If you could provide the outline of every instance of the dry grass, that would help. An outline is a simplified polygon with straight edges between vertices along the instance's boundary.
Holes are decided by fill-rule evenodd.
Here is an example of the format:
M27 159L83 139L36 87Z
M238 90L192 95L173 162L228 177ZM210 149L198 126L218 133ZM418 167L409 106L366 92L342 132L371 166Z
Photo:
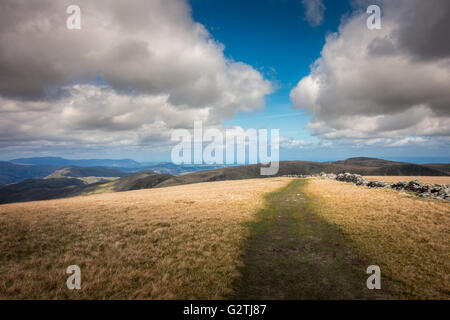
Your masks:
M86 184L91 184L101 182L105 182L114 181L119 179L121 178L113 177L77 177L74 179L77 179L81 180Z
M380 266L385 284L389 283L396 297L402 298L437 299L450 299L450 204L446 202L422 199L413 197L390 190L359 187L349 183L315 179L311 179L305 189L308 195L312 199L314 211L331 223L337 225L350 238L361 253L370 258L372 264Z
M264 205L263 195L286 185L291 179L272 178L250 180L215 182L165 188L88 196L56 200L3 205L0 208L0 299L76 299L80 298L97 299L217 299L233 295L233 282L240 276L238 269L241 263L241 245L247 230L243 223L253 220L255 212ZM82 278L81 290L69 291L66 286L66 268L73 264L80 266Z
M364 177L367 178L371 180L379 180L384 181L389 183L401 181L408 181L417 180L423 183L430 184L450 184L450 177L442 176L368 176Z

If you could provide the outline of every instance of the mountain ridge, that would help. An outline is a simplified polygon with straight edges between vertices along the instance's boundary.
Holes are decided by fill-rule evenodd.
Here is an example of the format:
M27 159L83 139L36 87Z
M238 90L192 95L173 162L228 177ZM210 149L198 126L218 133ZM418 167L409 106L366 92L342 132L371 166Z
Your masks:
M18 164L35 165L44 165L67 166L78 166L101 167L123 167L128 168L133 167L137 167L141 165L140 163L132 159L120 159L116 160L112 159L67 159L60 157L33 157L29 158L22 158L14 159L7 162Z
M20 201L41 200L95 193L128 191L133 190L151 188L157 188L198 183L202 182L262 178L268 177L260 175L261 163L252 165L232 166L176 175L147 171L142 171L130 174L115 169L97 168L89 168L67 167L61 175L61 169L54 174L50 174L46 179L28 179L21 182L0 186L0 203L6 203ZM359 157L328 163L308 161L281 161L277 176L292 175L311 175L323 172L336 174L346 172L370 176L449 176L448 171L442 171L438 169L448 170L450 164L440 164L433 166L418 165L404 162L399 162L373 158L363 158ZM113 181L91 179L92 184L83 179L82 175L88 175L93 173L98 174L108 174L112 176L119 174Z

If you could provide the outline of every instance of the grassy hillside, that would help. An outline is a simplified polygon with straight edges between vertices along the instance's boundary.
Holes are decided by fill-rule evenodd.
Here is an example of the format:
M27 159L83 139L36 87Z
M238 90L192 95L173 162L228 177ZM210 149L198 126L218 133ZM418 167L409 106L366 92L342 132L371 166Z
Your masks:
M103 184L98 184L91 186L86 187L80 194L89 194L111 192L118 192L135 190L144 189L150 189L155 187L174 176L167 174L159 174L152 172L140 172L133 174L129 175L117 180Z
M342 170L352 173L364 175L379 176L444 176L449 174L445 171L441 171L442 167L433 167L402 162L389 161L381 159L360 157L358 158L352 158L345 160L333 162L333 164L337 166Z
M424 164L423 166L433 169L438 170L442 172L444 172L450 175L450 164L446 163L448 164Z
M375 158L359 157L351 158L344 160L336 161L332 163L344 167L360 169L363 168L374 169L383 167L387 167L396 165L400 165L407 164L404 162L398 162Z
M447 174L438 170L418 165L395 162L380 159L364 158L355 158L331 163L326 163L303 161L284 161L280 162L278 176L289 175L306 175L317 174L321 172L332 173L350 172L364 175L385 176L391 175L400 176L446 176ZM163 182L157 187L161 187L201 182L257 178L264 178L260 174L260 169L261 165L258 164L223 168L192 173L174 177Z
M352 241L358 253L369 258L370 264L380 266L382 275L382 286L388 286L393 293L395 297L405 299L450 299L450 278L449 274L450 266L450 239L449 235L450 217L450 203L413 197L390 190L359 187L352 184L327 180L313 179L306 185L305 192L309 199L309 205L312 211L326 221L342 230L346 237Z
M444 176L448 173L431 168L419 165L411 164L405 164L403 165L397 165L384 167L375 169L368 172L364 171L359 174L379 175L388 176Z
M234 282L238 279L242 244L247 234L244 224L253 219L254 213L264 205L263 195L287 185L290 179L274 178L264 179L220 182L156 189L104 194L47 201L0 205L0 299L58 299L214 299L227 297L234 293ZM82 290L69 291L66 286L66 268L70 265L79 265L82 273Z
M8 162L0 161L0 185L2 185L17 182L26 179L39 178L43 178L48 175L54 171L59 167L48 165L39 166L25 165L21 165L15 164Z
M201 182L216 181L241 179L262 178L266 178L260 174L261 164L251 165L237 166L192 173L174 177L163 182L157 187L163 187L182 184L187 184ZM325 163L302 161L280 161L278 176L287 175L300 175L317 174L321 172L340 172L343 170L334 165Z
M15 202L33 201L40 200L44 200L67 197L75 195L85 187L85 183L81 180L72 178L62 178L58 179L28 179L18 183L11 184L0 186L0 204Z
M400 181L411 181L416 180L426 184L437 184L450 185L450 177L448 176L365 176L366 179L378 181L379 180L384 181L390 183L392 183Z
M68 166L70 167L65 167L57 170L45 178L65 178L70 177L74 178L87 177L122 177L128 175L128 173L115 169L111 168L95 167L86 167Z
M60 178L53 178L50 176L44 179L29 179L16 183L3 186L0 186L0 204L16 202L20 202L52 199L99 193L125 191L143 189L149 189L172 177L171 175L159 174L151 172L142 172L126 176L120 179L116 178L100 177L81 177L77 178L61 176L61 170L56 176ZM81 170L80 173L84 172L91 173L110 173L117 174L113 171L107 171L92 169L88 169L87 171ZM64 175L67 171L62 171Z
M203 183L172 187L103 194L46 201L0 205L0 299L38 298L43 299L160 299L281 298L366 298L449 299L450 240L448 236L450 221L449 203L412 197L390 190L365 188L342 182L312 179L268 178ZM382 291L366 291L367 265L380 265L382 276ZM66 267L78 264L82 273L82 290L69 291L66 286Z
M64 186L65 190L59 191L54 188L54 183L49 181L50 186L45 186L45 182L38 181L34 183L28 182L9 188L0 188L0 203L12 202L8 199L16 201L24 201L50 199L62 197L100 193L125 191L141 189L172 186L204 182L262 178L267 178L267 176L261 176L261 165L248 165L227 167L189 173L176 176L168 174L159 174L152 171L143 171L128 175L116 169L71 167L61 169L48 176L48 178L75 178L83 181L87 186L79 187L78 182L74 184L72 188L68 188L68 184ZM291 175L307 175L318 174L321 172L334 173L348 172L374 176L448 176L448 174L433 168L424 166L369 158L354 158L332 163L326 163L303 161L283 161L279 163L278 176ZM43 186L48 194L48 198L44 198L45 192L40 192L38 197L31 196L38 193L34 190L26 190L26 185L33 189L37 186ZM22 191L24 196L20 196L18 189ZM118 180L114 177L123 177ZM13 198L9 195L14 192ZM66 179L66 183L71 182Z

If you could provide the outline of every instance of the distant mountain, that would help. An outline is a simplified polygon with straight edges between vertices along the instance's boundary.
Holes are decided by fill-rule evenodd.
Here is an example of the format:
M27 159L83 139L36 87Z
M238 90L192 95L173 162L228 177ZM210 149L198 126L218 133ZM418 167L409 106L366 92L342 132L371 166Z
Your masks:
M87 177L122 177L130 174L116 169L111 168L95 167L86 167L68 166L70 167L65 167L57 170L53 172L53 173L46 177L46 179L53 178L66 178L70 177L74 178Z
M115 181L104 184L99 186L99 188L105 188L109 190L118 191L126 191L144 189L152 188L160 184L164 181L173 177L172 175L166 174L160 174L152 172L140 172L135 174L129 175Z
M21 182L2 186L0 186L0 204L15 202L33 201L40 200L46 200L71 196L76 195L85 185L83 181L76 179L68 178L70 179L59 178L61 179L28 179Z
M450 175L450 163L434 163L432 164L423 164L422 166L433 169L438 170L442 172L444 172Z
M381 159L360 157L356 158L350 158L346 160L332 162L331 164L335 165L345 171L352 173L371 176L445 176L449 174L445 171L441 171L438 167L434 168L432 166L420 165L403 162L390 161Z
M165 174L177 175L201 171L222 168L227 166L225 165L207 165L203 164L199 165L185 165L187 164L178 165L168 162L159 163L143 167L142 169L152 171L156 173Z
M302 161L281 161L279 169L278 176L289 175L306 175L317 174L321 172L332 173L340 173L347 172L365 175L373 175L382 176L386 175L411 176L445 176L449 175L445 172L419 165L384 160L372 158L353 158L345 160L329 163ZM173 177L161 183L158 187L170 186L184 184L213 181L255 178L261 178L260 171L261 165L250 165L230 167L191 173Z
M63 178L100 177L104 178L113 177L122 177L136 172L147 171L163 174L177 175L206 170L225 167L222 165L176 165L172 163L148 163L142 166L139 162L129 159L114 160L106 159L76 160L71 160L58 157L38 157L36 158L22 158L9 161L0 161L0 185L18 182L28 179L55 178ZM91 183L99 181L104 181L109 179L83 179L87 182Z
M162 187L184 184L203 182L229 180L259 178L263 178L260 173L261 164L251 165L237 166L196 172L170 178L157 186ZM281 161L279 167L278 176L287 175L302 175L317 174L321 172L333 173L337 173L341 171L340 168L331 164L317 162L301 161Z
M78 167L97 167L114 168L125 172L132 173L143 171L152 171L156 173L177 175L186 173L226 167L226 165L177 165L170 162L152 163L140 163L131 159L110 160L110 159L89 159L72 160L59 157L36 157L32 158L21 158L8 161L15 164L38 165L49 165L59 167L77 166Z
M346 167L369 168L377 168L390 166L397 165L402 165L407 163L405 162L399 162L380 159L376 158L360 157L356 157L354 158L349 158L349 159L332 162L330 163L337 165L341 167Z
M0 161L0 185L2 185L17 182L25 179L36 178L42 178L50 174L55 171L58 167L57 166L45 165L36 166L28 165L20 165L7 162Z
M362 174L376 176L445 176L449 175L448 173L435 169L421 165L411 164L406 164L402 165L396 165L379 168L373 170L367 173L360 173Z
M159 174L151 172L141 172L130 175L114 181L90 184L86 184L83 180L74 178L58 178L36 179L28 179L18 183L8 184L10 185L0 186L0 204L15 202L35 201L77 196L79 195L108 192L115 192L153 188L173 176L165 174Z
M10 162L20 164L37 165L41 165L66 166L96 167L118 167L129 168L140 167L141 164L131 159L121 159L117 160L105 159L88 159L74 160L66 159L59 157L35 157L33 158L21 158L8 161Z
M20 183L0 187L0 203L20 201L40 200L96 193L125 191L132 190L164 187L214 181L260 178L266 177L260 175L261 164L252 165L234 166L188 173L175 176L170 174L147 171L127 175L119 170L100 168L87 168L71 167L56 171L46 179L26 180ZM306 175L317 174L321 172L332 173L350 172L365 175L440 176L449 176L448 171L450 164L421 165L370 158L350 158L350 159L328 163L304 161L286 161L280 162L278 176L291 175ZM112 181L88 184L83 179L91 174L114 177L119 174L126 175ZM166 168L171 168L167 163ZM196 169L200 166L192 166Z

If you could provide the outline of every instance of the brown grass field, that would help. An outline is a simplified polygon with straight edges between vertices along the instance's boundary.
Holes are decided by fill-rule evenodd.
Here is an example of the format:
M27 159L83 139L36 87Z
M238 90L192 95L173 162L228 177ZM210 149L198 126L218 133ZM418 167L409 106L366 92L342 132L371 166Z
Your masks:
M368 263L381 266L382 286L387 297L406 299L450 299L450 203L422 198L388 189L372 189L341 182L307 178L300 188L293 183L286 187L293 179L283 178L268 178L204 183L117 193L109 193L46 201L0 205L0 299L218 299L235 297L244 269L244 251L251 233L251 227L266 211L263 226L277 226L281 234L275 233L274 242L267 243L269 256L273 256L273 248L279 248L282 254L294 243L281 241L287 235L299 237L300 243L328 240L333 243L336 235L326 234L327 230L340 232L356 253ZM79 265L82 277L81 290L67 290L65 269L70 265ZM310 262L305 258L309 251L303 252L295 247L296 256L280 255L287 261L275 261L270 265L290 265L298 274L297 262ZM341 264L339 256L333 255L333 244L312 256L327 256L332 266ZM302 269L301 279L321 279L315 270ZM312 281L310 290L316 285L319 293L325 290L320 281ZM327 270L326 260L318 259L323 270ZM306 292L295 291L292 296L308 296ZM343 274L349 275L347 269L335 269Z
M264 193L276 190L286 185L291 180L283 178L214 182L147 190L104 194L47 201L0 205L0 299L218 299L233 295L233 283L239 276L241 245L246 236L245 222L251 220L255 212L264 205ZM69 265L78 265L81 269L81 290L68 290L66 286L67 275L65 271Z
M375 180L384 181L389 183L401 181L408 181L417 180L423 183L430 184L450 184L450 177L442 176L438 176L434 177L430 176L365 176L365 178L367 178L371 180Z
M305 188L305 192L312 203L311 210L325 219L330 223L337 225L348 238L354 242L356 248L360 253L369 258L372 264L380 266L382 275L382 289L384 280L388 282L396 298L407 299L450 299L450 202L423 199L389 190L359 187L349 183L316 179L310 179ZM436 180L425 177L425 181Z

